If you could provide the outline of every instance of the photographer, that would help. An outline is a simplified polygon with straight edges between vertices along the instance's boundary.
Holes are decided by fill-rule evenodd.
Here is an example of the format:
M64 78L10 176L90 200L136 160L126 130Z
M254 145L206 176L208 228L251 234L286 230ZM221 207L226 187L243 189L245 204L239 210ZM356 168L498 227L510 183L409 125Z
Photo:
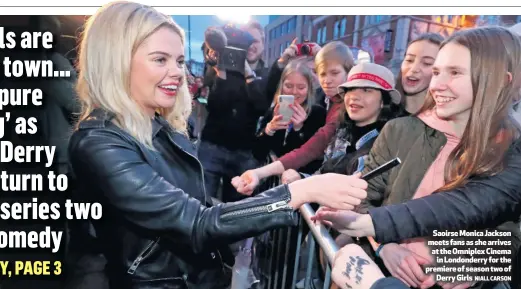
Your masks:
M222 178L223 182L223 201L234 201L242 198L231 185L231 178L247 170L257 167L260 163L254 157L252 153L256 138L255 134L258 120L270 106L273 95L268 98L266 94L266 87L267 71L261 58L264 48L264 32L262 26L256 22L251 22L237 32L238 37L242 37L241 32L246 32L244 38L251 37L251 44L245 54L244 71L224 69L220 63L210 67L207 59L205 82L210 88L207 107L208 111L208 116L201 135L201 142L198 154L205 171L205 182L207 193L213 197L217 197L217 192ZM229 39L221 30L209 28L205 36L206 43L210 43L207 54L219 57L220 50L214 47L219 45L223 48L226 42L247 42L240 39ZM239 68L240 60L233 59Z
M276 91L284 69L289 62L297 58L301 58L305 59L308 66L312 71L314 76L313 83L316 89L315 94L317 104L325 108L327 107L325 100L326 98L324 93L320 86L316 72L314 60L315 56L321 48L318 44L305 41L301 44L297 44L297 37L292 42L290 46L285 49L280 58L276 60L270 68L268 76L266 91L269 97L273 96Z

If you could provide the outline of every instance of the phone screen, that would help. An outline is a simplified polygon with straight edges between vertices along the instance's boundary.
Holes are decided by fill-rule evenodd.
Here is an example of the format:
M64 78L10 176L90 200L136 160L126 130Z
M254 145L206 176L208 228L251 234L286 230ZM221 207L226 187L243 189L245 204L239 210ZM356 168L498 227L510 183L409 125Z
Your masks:
M291 109L289 105L294 103L294 96L292 95L280 95L279 98L279 114L283 116L283 120L284 122L288 122L290 121L294 111Z

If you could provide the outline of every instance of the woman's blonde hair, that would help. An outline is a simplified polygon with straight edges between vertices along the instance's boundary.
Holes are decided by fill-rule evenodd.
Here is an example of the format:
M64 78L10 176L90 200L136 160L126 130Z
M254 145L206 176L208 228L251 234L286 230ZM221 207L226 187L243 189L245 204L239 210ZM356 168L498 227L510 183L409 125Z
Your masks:
M345 43L338 41L330 42L320 49L315 58L315 66L318 74L325 69L329 62L335 62L341 64L346 72L347 74L355 64L354 58L350 48Z
M303 107L305 111L309 114L313 105L315 104L315 91L313 81L313 73L311 69L306 65L309 61L306 57L301 59L295 59L289 62L284 69L281 76L275 95L273 103L277 105L279 100L279 96L282 94L282 90L285 79L290 75L294 73L298 73L302 75L306 80L308 86L308 90L305 102L303 103Z
M169 17L158 12L154 8L136 3L124 1L116 1L104 6L86 22L80 46L78 66L79 72L77 90L82 106L79 122L85 119L96 107L115 114L114 123L129 133L146 146L152 147L152 124L150 118L133 99L130 94L130 74L132 58L140 45L151 35L161 28L167 27L179 35L184 46L184 31ZM176 98L174 106L170 108L165 108L158 111L176 131L186 133L187 120L191 109L190 96L186 81L183 81Z
M473 93L473 103L468 122L459 144L449 156L445 169L445 176L446 184L437 191L451 190L463 185L467 182L470 177L492 175L502 170L504 163L504 157L513 140L518 137L516 130L508 116L509 110L518 96L521 86L521 38L504 28L498 27L482 27L456 32L443 42L440 49L449 43L457 44L469 49L471 57L471 78ZM417 114L433 109L436 105L432 95L428 92L424 105ZM507 73L512 74L510 82Z

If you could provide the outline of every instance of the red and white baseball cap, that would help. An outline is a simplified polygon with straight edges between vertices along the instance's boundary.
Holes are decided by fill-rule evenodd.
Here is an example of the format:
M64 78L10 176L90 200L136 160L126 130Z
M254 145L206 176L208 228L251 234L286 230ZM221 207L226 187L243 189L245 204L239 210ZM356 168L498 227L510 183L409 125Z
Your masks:
M399 104L401 100L401 95L395 88L395 78L392 72L386 67L373 63L360 63L352 68L349 73L347 82L338 87L340 95L344 95L346 90L352 88L361 88L365 87L378 89L390 92L391 99L395 104Z

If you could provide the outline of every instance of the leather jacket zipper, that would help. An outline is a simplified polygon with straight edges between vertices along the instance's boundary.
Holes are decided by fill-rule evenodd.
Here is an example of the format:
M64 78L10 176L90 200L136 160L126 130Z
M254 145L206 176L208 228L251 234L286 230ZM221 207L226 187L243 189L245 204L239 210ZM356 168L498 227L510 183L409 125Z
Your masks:
M166 133L171 142L179 149L187 154L193 158L198 162L202 178L202 186L205 198L205 204L207 204L208 203L206 190L205 186L204 173L203 167L198 158L188 152L176 143L171 136L170 133L174 133L172 131L167 133Z
M151 253L154 247L159 241L160 237L155 240L150 242L138 256L133 262L132 264L127 271L128 274L133 275L138 267L144 258L145 259Z
M221 219L224 220L229 219L235 217L245 217L255 215L262 213L270 213L279 210L291 209L289 205L288 206L289 199L284 200L280 201L274 203L262 205L258 205L250 208L239 209L228 212L221 215Z

